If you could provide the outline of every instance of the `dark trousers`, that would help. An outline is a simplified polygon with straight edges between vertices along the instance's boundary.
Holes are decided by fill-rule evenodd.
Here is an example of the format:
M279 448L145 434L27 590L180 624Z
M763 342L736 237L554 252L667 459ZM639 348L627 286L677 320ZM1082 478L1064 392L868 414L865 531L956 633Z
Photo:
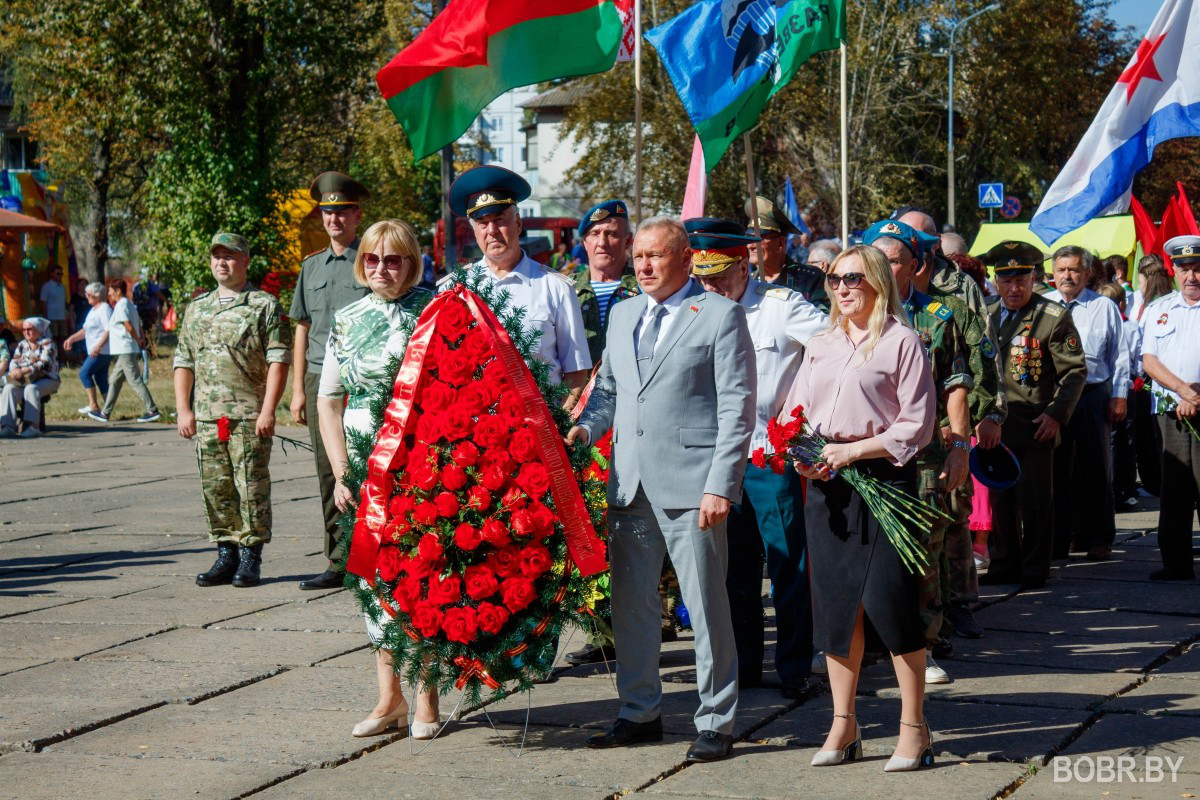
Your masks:
M993 530L989 540L991 558L990 575L1010 576L1014 580L1044 580L1048 575L1051 560L1055 510L1052 479L1055 453L1052 443L1018 442L1006 440L1006 444L1018 459L1022 475L1014 486L1003 490L994 490L992 495Z
M813 652L811 602L807 563L807 551L801 481L792 469L778 476L770 470L747 465L742 503L733 507L728 523L729 563L726 584L730 604L740 677L760 679L764 654L764 609L762 595L762 562L765 555L776 615L777 639L775 658L776 671L783 684L798 684L809 677Z
M1152 409L1152 397L1148 391L1136 392L1130 411L1134 418L1135 442L1138 474L1143 488L1152 495L1159 496L1162 473L1162 435L1161 428Z
M306 401L305 410L319 483L324 523L324 553L327 558L334 560L344 557L345 553L338 553L338 543L340 539L340 531L337 524L341 513L337 508L334 500L335 478L320 435L317 404L319 384L319 374L308 370L304 378Z
M1193 532L1193 519L1200 501L1200 444L1186 425L1172 414L1158 417L1163 441L1161 499L1158 529L1159 548L1164 568L1170 571L1183 574L1194 573ZM1192 426L1200 429L1200 420L1192 418Z
M1115 508L1112 486L1112 456L1110 444L1111 432L1107 418L1110 390L1106 384L1089 384L1084 389L1068 423L1062 427L1060 443L1055 452L1053 486L1055 500L1053 558L1066 558L1073 545L1079 550L1112 545L1115 537Z
M1137 497L1137 463L1135 439L1135 427L1132 405L1136 398L1130 398L1127 415L1122 421L1112 426L1113 495L1116 502Z

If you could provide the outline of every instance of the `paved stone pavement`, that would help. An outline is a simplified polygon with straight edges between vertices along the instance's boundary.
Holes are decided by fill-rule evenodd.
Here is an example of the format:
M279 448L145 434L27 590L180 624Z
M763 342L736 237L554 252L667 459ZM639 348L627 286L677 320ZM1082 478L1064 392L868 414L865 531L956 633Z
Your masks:
M694 734L695 675L689 639L667 646L662 662L665 684L663 743L615 751L588 751L583 740L614 717L619 704L604 669L561 669L558 681L482 710L469 710L426 750L397 734L361 741L348 731L374 704L373 662L359 616L346 592L301 593L296 581L322 569L316 486L308 452L274 450L275 540L266 548L265 583L256 589L197 588L192 575L208 567L214 550L206 541L192 448L166 427L58 425L43 440L0 443L0 796L24 798L304 798L605 798L636 792L668 798L868 797L917 794L941 798L1187 798L1200 792L1200 584L1149 584L1145 575L1157 565L1153 510L1121 515L1119 544L1113 562L1061 564L1044 592L988 594L978 615L988 635L977 642L955 639L955 658L943 661L955 682L930 689L927 714L935 734L938 767L920 774L884 775L883 762L894 746L899 709L889 665L879 663L864 670L859 707L867 759L825 770L807 765L829 724L830 700L824 689L804 702L785 702L772 687L742 692L734 758L720 764L685 766L683 753ZM516 758L527 702L531 719L522 756ZM578 632L563 647L581 645Z

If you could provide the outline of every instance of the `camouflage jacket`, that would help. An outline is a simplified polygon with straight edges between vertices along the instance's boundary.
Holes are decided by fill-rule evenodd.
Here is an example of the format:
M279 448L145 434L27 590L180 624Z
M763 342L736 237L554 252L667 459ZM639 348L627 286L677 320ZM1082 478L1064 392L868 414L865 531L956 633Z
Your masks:
M932 296L938 291L957 298L965 307L962 314L955 312L961 328L972 342L978 341L982 359L990 359L994 367L994 376L986 383L990 390L990 399L973 391L971 402L972 425L976 425L990 413L998 414L1002 423L1007 415L1007 404L998 351L996 347L997 336L983 293L973 279L939 254L936 261L929 292ZM976 340L971 332L975 327L968 317L977 318L983 334Z
M972 313L960 297L930 286L928 294L930 298L943 304L950 309L962 334L968 350L967 367L973 381L969 396L969 403L972 428L988 415L997 411L997 400L1000 382L997 368L997 353L995 343L988 335L987 324L990 319L989 315Z
M180 324L174 367L191 370L195 374L194 409L198 420L213 421L223 416L233 420L253 419L260 413L266 390L268 367L271 363L292 363L292 331L290 325L283 321L281 306L272 295L248 286L230 302L222 307L216 290L200 296L189 305Z
M606 333L613 306L623 300L641 293L632 269L626 268L620 279L620 285L607 300L608 305L603 316L605 324L601 325L600 302L591 285L589 269L584 265L573 277L576 291L580 304L589 350L593 364L598 366L606 344Z
M939 299L935 300L913 288L910 297L904 303L904 307L930 358L935 384L938 390L937 407L939 421L947 418L946 397L950 390L960 387L972 388L973 380L968 368L969 349L951 308ZM917 456L920 462L933 460L939 463L945 458L945 451L940 434L936 434L928 446Z

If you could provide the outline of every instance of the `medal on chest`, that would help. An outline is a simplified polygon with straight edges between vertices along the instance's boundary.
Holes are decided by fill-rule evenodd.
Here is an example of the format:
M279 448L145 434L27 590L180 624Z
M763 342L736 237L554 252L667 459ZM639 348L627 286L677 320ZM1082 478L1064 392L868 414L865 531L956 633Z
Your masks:
M1040 378L1042 370L1042 353L1039 340L1029 335L1031 326L1026 326L1020 336L1014 338L1010 351L1009 368L1010 374L1014 381L1021 385L1036 385Z

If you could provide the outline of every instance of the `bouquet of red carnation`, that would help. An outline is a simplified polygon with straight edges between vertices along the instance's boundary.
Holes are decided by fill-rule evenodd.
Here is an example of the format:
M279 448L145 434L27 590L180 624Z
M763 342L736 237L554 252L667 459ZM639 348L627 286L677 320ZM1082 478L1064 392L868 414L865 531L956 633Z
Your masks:
M850 466L832 472L833 477L841 476L864 500L909 572L922 572L929 564L928 554L918 535L929 529L938 518L952 519L947 515L919 499ZM770 467L776 474L782 474L789 464L799 462L808 468L824 462L823 450L828 441L809 429L802 405L792 411L793 420L783 425L773 418L768 423L768 442L775 451L768 455L762 447L752 453L752 463L760 468Z

